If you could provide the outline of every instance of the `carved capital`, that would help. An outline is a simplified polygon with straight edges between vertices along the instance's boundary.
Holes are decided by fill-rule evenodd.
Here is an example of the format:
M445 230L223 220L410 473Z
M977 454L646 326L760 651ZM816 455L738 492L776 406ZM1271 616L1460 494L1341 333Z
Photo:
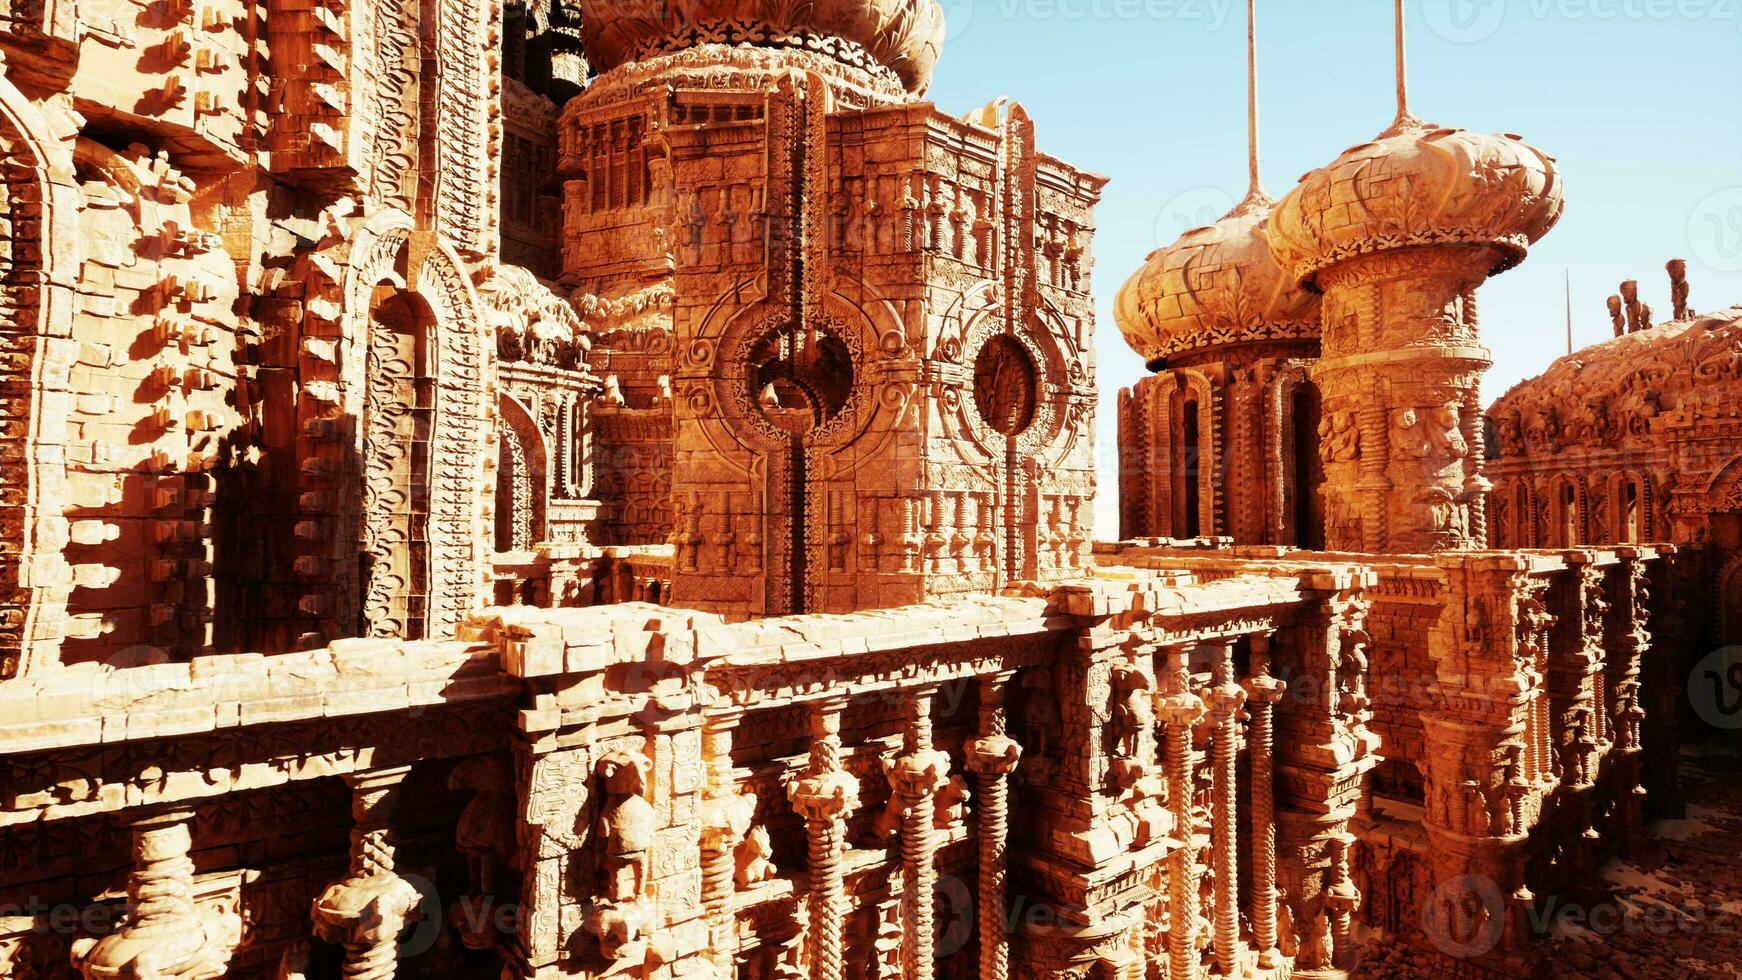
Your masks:
M970 742L967 747L967 767L974 772L989 775L1009 775L1017 767L1022 751L1021 745L1008 737L995 735L981 738Z
M1247 691L1238 684L1229 683L1213 687L1209 693L1210 714L1213 724L1220 724L1234 718L1246 701Z
M1277 678L1267 675L1260 675L1249 678L1244 684L1248 700L1255 704L1270 706L1279 702L1287 691L1287 683Z
M921 750L899 756L888 767L888 775L892 787L897 794L910 800L935 792L949 779L950 759L947 753L935 750Z
M820 821L843 819L856 810L859 804L859 784L855 777L841 770L810 775L794 782L789 789L789 796L794 806L807 820Z
M1195 724L1205 716L1207 709L1203 700L1196 695L1188 692L1159 697L1156 702L1157 716L1168 725L1188 727Z

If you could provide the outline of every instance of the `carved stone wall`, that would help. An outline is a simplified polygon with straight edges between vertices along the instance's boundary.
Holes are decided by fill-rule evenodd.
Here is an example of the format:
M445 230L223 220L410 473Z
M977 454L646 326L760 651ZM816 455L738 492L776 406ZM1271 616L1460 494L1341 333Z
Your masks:
M846 609L994 587L1007 580L1064 576L1083 565L1091 484L1086 414L1092 400L1086 248L1097 182L1036 154L1022 113L963 124L922 105L858 109L866 97L820 65L800 83L770 79L761 91L754 66L719 65L701 90L652 88L641 79L690 80L690 63L673 56L662 77L646 64L608 74L564 112L562 165L568 186L567 277L599 297L630 295L663 261L671 267L670 395L674 424L670 488L677 602L739 615ZM655 350L644 331L623 330L595 363L622 360L620 425L642 425L640 411L666 397L641 395L659 375L637 352ZM639 500L605 503L639 524ZM662 466L657 453L637 450L627 462ZM976 380L990 398L1018 397L1022 405L975 400ZM761 210L777 215L764 236L751 217ZM663 137L658 145L645 138L656 121ZM625 526L621 541L646 534Z

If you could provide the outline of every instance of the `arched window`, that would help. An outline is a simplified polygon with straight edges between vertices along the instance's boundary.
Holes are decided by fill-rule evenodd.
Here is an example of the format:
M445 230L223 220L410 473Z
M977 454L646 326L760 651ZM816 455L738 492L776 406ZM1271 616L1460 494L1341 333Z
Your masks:
M363 563L365 633L414 639L424 636L429 588L428 522L431 413L434 386L427 369L434 313L418 294L383 285L373 293L367 354L367 389L364 422L364 487L365 533Z
M495 551L502 552L527 550L546 538L545 525L546 503L548 497L546 455L543 440L532 418L515 398L499 394L498 461L495 497Z
M1557 537L1556 544L1561 547L1574 547L1582 543L1582 527L1578 487L1571 479L1565 479L1558 486L1556 492Z
M1619 541L1625 543L1639 543L1642 538L1641 530L1642 500L1638 481L1630 477L1625 477L1618 495L1619 513L1617 523L1617 533Z
M1201 453L1199 403L1195 397L1188 397L1181 406L1180 437L1177 444L1179 492L1175 495L1176 511L1173 529L1175 537L1192 538L1201 535L1200 518L1200 459Z
M1319 452L1319 435L1320 399L1316 387L1309 383L1302 383L1295 389L1292 400L1293 448L1293 472L1286 475L1293 495L1293 518L1296 547L1309 550L1321 550L1324 546L1324 524L1320 486L1323 480L1323 472Z

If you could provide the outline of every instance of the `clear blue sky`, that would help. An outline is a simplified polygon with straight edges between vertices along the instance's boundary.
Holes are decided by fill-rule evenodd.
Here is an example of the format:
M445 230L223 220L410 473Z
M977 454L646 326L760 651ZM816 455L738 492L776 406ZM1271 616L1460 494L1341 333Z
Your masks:
M1603 301L1626 277L1640 280L1642 297L1666 318L1669 304L1664 262L1687 257L1695 310L1742 305L1742 0L1408 0L1412 110L1429 121L1476 130L1517 133L1558 159L1567 185L1567 214L1522 266L1489 282L1482 292L1483 333L1496 358L1483 390L1485 403L1566 351L1564 274L1572 272L1575 344L1583 346L1611 335ZM1142 364L1120 338L1111 313L1114 293L1150 251L1226 210L1245 190L1244 0L943 0L951 31L928 98L955 115L1005 94L1023 103L1034 117L1043 150L1111 178L1098 212L1094 272L1101 409L1097 442L1101 473L1098 534L1117 534L1113 392L1142 376ZM1305 173L1380 132L1392 119L1391 0L1259 0L1261 110L1265 187L1279 198Z

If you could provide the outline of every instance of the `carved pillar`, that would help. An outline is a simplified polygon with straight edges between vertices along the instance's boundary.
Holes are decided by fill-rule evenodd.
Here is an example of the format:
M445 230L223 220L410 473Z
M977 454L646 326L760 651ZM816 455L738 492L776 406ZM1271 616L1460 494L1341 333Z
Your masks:
M1316 277L1326 310L1358 310L1359 330L1326 331L1323 354L1312 370L1323 394L1326 414L1357 412L1361 432L1360 481L1353 487L1337 476L1326 488L1327 497L1361 509L1364 530L1359 539L1330 529L1330 549L1393 553L1420 553L1483 547L1487 543L1475 536L1474 501L1480 499L1479 465L1466 430L1477 421L1466 413L1492 357L1480 343L1466 300L1496 264L1498 254L1490 247L1460 245L1349 256L1321 270ZM1435 324L1441 333L1423 343L1423 324Z
M903 752L890 768L890 781L903 809L902 852L903 977L921 980L932 976L934 947L932 901L936 883L935 858L938 845L934 816L935 792L948 777L950 757L933 746L931 710L937 684L925 684L904 691L905 724Z
M1269 636L1253 636L1252 641L1251 676L1247 683L1249 711L1251 715L1248 742L1251 777L1251 801L1253 908L1253 928L1261 967L1274 968L1280 964L1277 929L1276 848L1274 805L1274 710L1287 688L1284 682L1270 675Z
M345 946L344 975L348 980L387 980L395 975L398 936L421 898L414 887L394 871L395 849L390 819L409 765L363 771L345 777L352 790L353 828L351 832L350 868L346 876L330 885L313 904L312 916L318 937Z
M1237 832L1237 768L1239 725L1238 717L1246 692L1234 679L1233 644L1229 639L1208 644L1212 657L1212 688L1210 695L1212 727L1212 769L1214 813L1211 820L1214 881L1214 947L1219 973L1233 976L1239 969L1238 954L1239 882Z
M1186 647L1172 647L1166 651L1169 694L1159 700L1157 713L1166 726L1164 754L1170 807L1180 845L1171 855L1168 872L1170 923L1168 946L1171 980L1190 980L1195 977L1199 958L1196 941L1199 894L1191 810L1192 782L1192 728L1206 711L1202 700L1191 691Z
M711 955L716 971L729 977L735 968L736 931L731 908L735 882L737 845L748 831L755 801L737 793L731 757L732 734L744 714L742 708L730 707L710 712L703 721L702 744L708 779L702 806L702 902L708 922Z
M1022 748L1007 735L1007 717L1004 705L1005 687L1015 672L1005 671L982 678L979 697L979 737L969 745L967 766L977 774L979 859L978 874L979 904L980 980L1009 980L1009 946L1005 920L1006 910L1005 891L1009 777L1018 763Z
M808 941L811 976L819 980L840 980L844 972L842 930L845 904L843 859L845 818L858 806L858 782L841 767L841 716L850 699L844 695L834 695L812 704L810 720L812 740L810 758L804 774L789 790L794 806L805 819L810 883Z
M1349 970L1353 964L1354 945L1351 938L1352 915L1360 903L1360 895L1349 874L1349 851L1355 841L1354 835L1342 832L1331 839L1331 884L1326 897L1326 904L1329 909L1332 940L1332 965L1339 970Z
M1643 754L1642 724L1646 716L1641 676L1643 660L1651 645L1649 602L1650 583L1646 552L1638 548L1620 548L1622 563L1617 579L1615 611L1611 627L1612 646L1616 653L1614 671L1616 751L1624 846L1633 849L1644 837L1646 789L1643 783Z
M192 808L150 808L125 815L131 831L133 867L128 878L126 912L118 930L98 939L84 938L72 944L72 964L89 980L111 980L128 977L213 977L223 975L240 937L241 923L237 915L196 908L192 899L194 865L190 857Z

